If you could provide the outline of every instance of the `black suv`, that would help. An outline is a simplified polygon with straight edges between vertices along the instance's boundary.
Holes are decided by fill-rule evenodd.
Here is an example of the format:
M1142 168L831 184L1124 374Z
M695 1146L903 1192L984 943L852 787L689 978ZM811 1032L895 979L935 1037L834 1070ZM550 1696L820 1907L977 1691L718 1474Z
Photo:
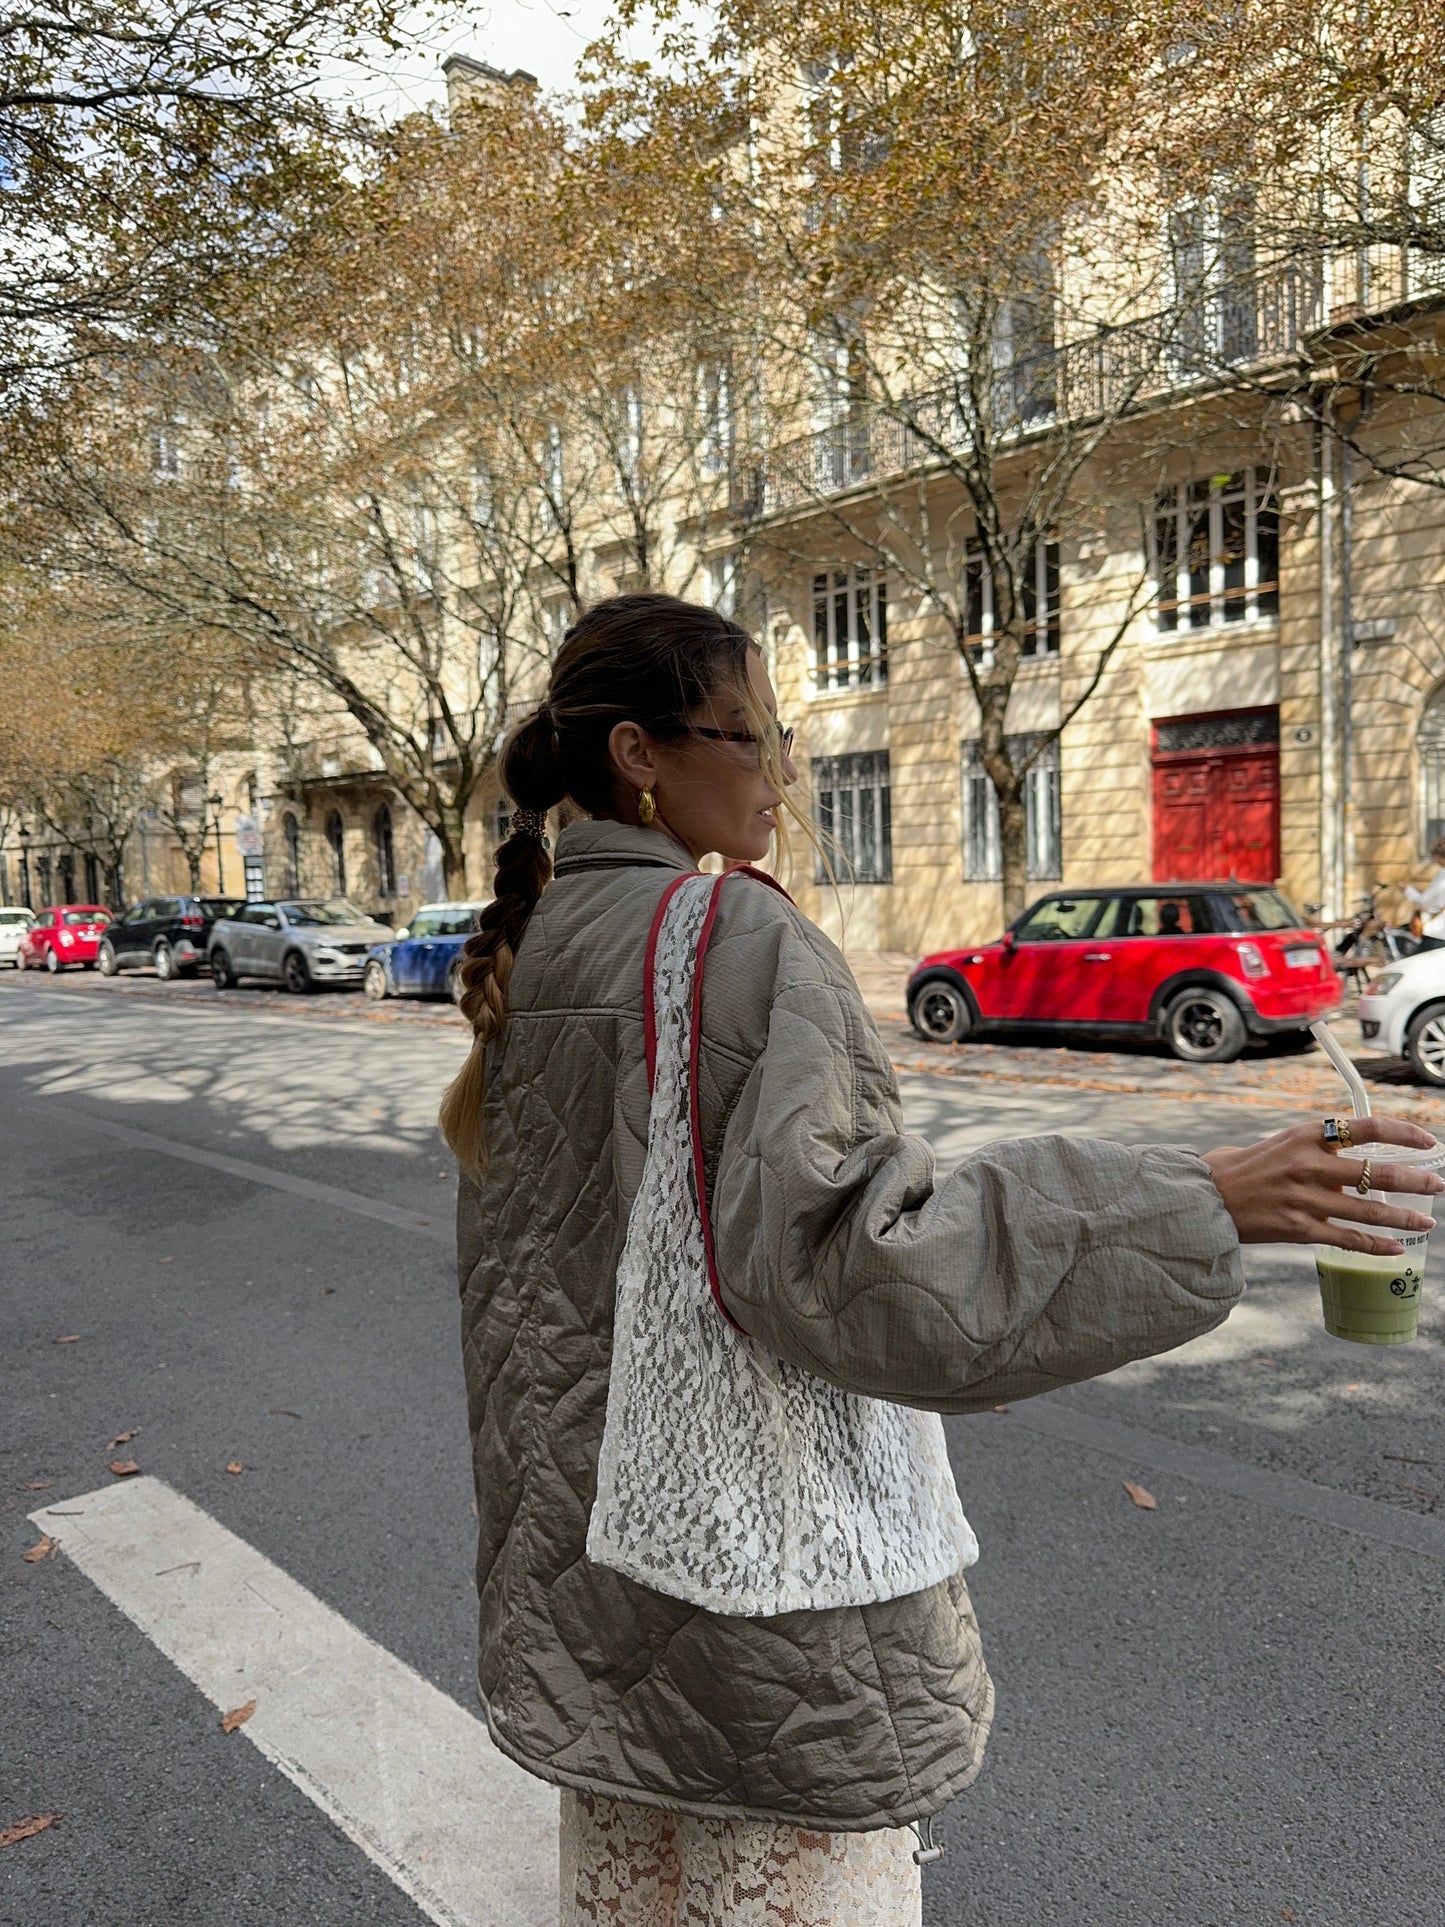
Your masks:
M161 980L193 975L205 966L208 937L214 921L232 915L242 901L234 898L190 896L151 897L129 907L122 917L108 925L96 959L100 975L110 976L122 969L152 964Z

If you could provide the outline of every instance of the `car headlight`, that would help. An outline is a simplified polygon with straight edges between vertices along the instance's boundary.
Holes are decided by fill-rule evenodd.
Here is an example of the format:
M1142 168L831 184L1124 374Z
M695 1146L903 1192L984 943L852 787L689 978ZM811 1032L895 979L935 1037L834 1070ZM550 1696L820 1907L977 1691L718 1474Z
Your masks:
M1369 983L1361 994L1366 997L1381 997L1387 995L1396 988L1403 979L1403 973L1399 971L1388 971Z

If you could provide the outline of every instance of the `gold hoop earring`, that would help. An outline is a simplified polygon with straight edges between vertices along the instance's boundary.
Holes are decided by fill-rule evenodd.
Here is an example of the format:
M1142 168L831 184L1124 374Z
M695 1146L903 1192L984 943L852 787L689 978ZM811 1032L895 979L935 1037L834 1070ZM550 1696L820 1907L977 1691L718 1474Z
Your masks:
M643 827L650 827L654 821L656 813L655 800L650 788L643 788L638 797L637 808L639 821Z

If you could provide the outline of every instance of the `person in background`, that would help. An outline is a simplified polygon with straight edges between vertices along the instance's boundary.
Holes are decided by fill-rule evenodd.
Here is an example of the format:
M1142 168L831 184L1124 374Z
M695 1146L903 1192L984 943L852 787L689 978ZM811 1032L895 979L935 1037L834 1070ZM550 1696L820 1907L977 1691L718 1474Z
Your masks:
M1422 890L1408 884L1403 887L1403 894L1416 907L1420 928L1415 934L1435 940L1445 939L1445 836L1435 838L1430 847L1430 856L1437 866L1435 873Z

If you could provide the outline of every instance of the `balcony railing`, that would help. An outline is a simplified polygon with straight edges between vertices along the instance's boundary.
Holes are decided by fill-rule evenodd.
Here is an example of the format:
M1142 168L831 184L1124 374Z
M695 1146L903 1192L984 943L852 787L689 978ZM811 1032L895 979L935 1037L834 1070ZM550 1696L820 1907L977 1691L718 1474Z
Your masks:
M1177 392L1228 383L1244 368L1286 359L1297 352L1301 339L1323 320L1322 277L1318 260L1296 260L1240 283L1211 285L1165 313L1103 329L1045 352L1004 364L991 372L988 398L996 440L1004 444L1064 423L1080 423L1154 404ZM969 446L969 426L952 387L913 395L890 407L863 404L823 429L779 446L766 462L733 469L730 494L732 513L742 521L766 517L939 462Z

